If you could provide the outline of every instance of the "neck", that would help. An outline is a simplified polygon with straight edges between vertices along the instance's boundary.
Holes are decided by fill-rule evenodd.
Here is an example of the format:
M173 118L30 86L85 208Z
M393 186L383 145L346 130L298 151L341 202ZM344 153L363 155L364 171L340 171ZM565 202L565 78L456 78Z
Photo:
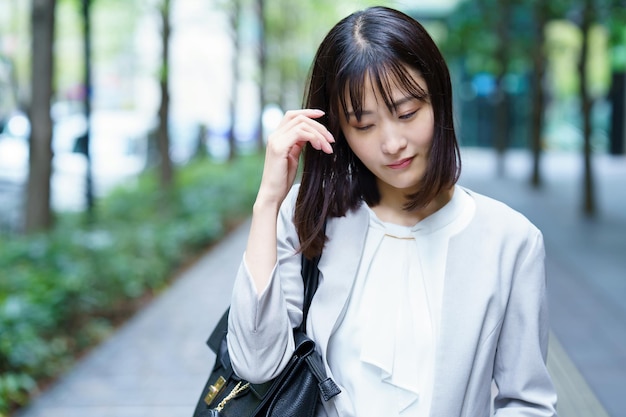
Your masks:
M454 186L443 190L438 194L424 207L420 209L412 211L405 210L404 207L406 200L405 194L393 193L381 193L381 201L375 206L372 209L381 221L407 226L412 226L434 213L446 205L451 199L454 192Z

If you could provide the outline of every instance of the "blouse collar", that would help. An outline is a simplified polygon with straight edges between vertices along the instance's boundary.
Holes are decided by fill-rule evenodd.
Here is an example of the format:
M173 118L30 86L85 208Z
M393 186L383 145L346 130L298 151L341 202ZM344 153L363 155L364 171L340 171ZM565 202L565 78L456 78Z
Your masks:
M470 197L458 184L454 189L452 197L448 203L435 212L411 226L405 226L387 222L380 220L372 209L364 203L364 205L370 213L371 225L377 228L382 228L388 235L401 238L411 237L415 234L429 234L441 229L452 223L462 213L464 205Z

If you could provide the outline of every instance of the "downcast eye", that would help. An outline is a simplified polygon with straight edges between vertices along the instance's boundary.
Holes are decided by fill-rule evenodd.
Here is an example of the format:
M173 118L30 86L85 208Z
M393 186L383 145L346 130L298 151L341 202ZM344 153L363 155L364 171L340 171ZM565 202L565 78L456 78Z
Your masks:
M411 112L410 113L404 114L399 117L400 119L405 120L409 119L414 116L417 112L417 110Z

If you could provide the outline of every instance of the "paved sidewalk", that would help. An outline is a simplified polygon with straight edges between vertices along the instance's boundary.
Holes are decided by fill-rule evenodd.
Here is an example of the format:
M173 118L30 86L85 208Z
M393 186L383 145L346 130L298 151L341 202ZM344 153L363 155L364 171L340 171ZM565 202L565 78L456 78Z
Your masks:
M596 158L600 218L592 221L580 217L579 167L576 155L547 155L544 160L546 183L540 191L526 186L530 160L524 152L511 152L507 158L507 177L494 180L495 158L489 151L468 149L464 152L464 169L461 184L504 201L525 214L543 230L546 242L549 291L553 337L550 347L549 365L561 395L559 409L561 417L626 417L626 397L622 394L626 381L626 272L626 158ZM234 276L243 252L249 225L246 223L184 273L172 286L144 310L139 313L108 341L97 348L54 386L15 417L190 417L196 401L214 359L204 341L228 304Z

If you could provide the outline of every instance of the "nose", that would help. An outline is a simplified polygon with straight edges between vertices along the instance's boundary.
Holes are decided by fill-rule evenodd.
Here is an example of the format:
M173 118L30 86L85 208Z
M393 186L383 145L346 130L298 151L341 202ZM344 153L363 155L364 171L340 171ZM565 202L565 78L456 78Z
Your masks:
M401 129L397 127L392 123L388 123L382 131L381 144L381 148L383 152L390 155L394 155L399 153L407 146L408 142L405 137Z

